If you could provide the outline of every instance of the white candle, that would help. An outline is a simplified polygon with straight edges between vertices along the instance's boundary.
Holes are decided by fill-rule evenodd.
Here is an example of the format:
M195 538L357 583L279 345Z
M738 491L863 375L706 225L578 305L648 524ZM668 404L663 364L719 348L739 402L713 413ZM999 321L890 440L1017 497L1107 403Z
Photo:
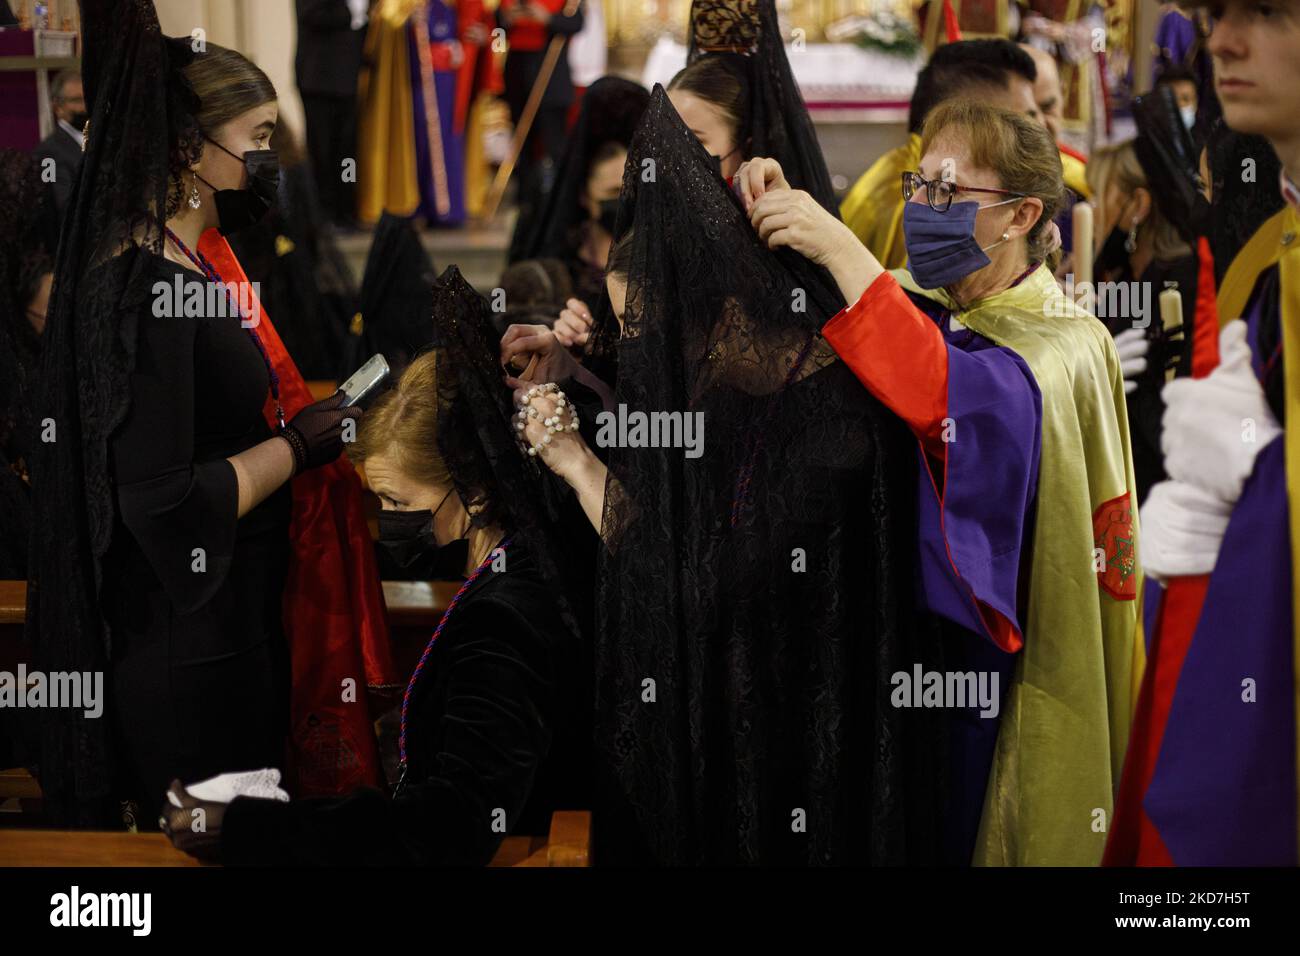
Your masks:
M1073 245L1072 250L1074 279L1076 288L1091 284L1093 279L1093 209L1089 202L1080 202L1074 205L1072 212Z
M1171 343L1181 343L1184 337L1183 328L1183 322L1182 299L1176 287L1163 289L1159 296L1159 304L1163 328L1166 333L1166 340ZM1171 365L1166 371L1166 380L1172 380L1177 370L1176 365Z

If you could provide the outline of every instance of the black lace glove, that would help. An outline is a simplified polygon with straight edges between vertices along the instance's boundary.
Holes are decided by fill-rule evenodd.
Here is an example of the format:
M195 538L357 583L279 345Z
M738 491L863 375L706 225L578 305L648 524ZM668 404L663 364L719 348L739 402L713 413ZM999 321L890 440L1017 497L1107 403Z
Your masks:
M344 420L359 418L364 410L356 406L344 408L338 407L345 397L341 391L327 398L301 409L286 426L281 434L291 446L295 461L295 474L330 463L339 456L343 447L342 432Z
M229 804L199 800L188 793L178 779L174 780L169 789L181 803L180 807L174 806L169 799L165 801L159 819L159 826L176 848L201 860L212 862L220 860L221 833L224 811Z

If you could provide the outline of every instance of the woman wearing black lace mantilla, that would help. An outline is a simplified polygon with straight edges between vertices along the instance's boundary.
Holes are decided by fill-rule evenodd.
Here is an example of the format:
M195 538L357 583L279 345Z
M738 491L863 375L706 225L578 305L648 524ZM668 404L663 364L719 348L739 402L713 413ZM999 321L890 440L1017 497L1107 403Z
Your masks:
M917 665L936 670L939 649L933 623L913 612L914 459L905 427L859 386L816 330L844 304L822 270L791 254L763 249L739 205L661 87L657 87L629 151L617 239L610 260L608 291L621 330L614 409L590 434L540 362L527 381L511 378L520 407L516 425L525 448L573 486L602 542L595 655L598 858L605 862L745 864L903 863L937 860L943 795L943 727L932 715L890 706L891 675ZM613 425L651 415L668 428Z
M289 554L290 478L341 454L343 421L358 412L339 408L340 396L304 408L274 433L262 414L269 397L280 408L279 378L242 290L233 294L200 249L200 236L215 226L225 235L257 222L275 196L279 163L267 147L279 113L275 90L263 72L237 52L162 36L151 0L83 0L84 78L91 115L83 165L62 232L36 417L47 431L33 458L33 503L38 527L31 561L28 631L38 668L47 672L105 672L107 707L101 720L70 709L42 714L39 777L51 822L102 826L133 819L132 802L152 809L172 778L200 779L220 772L283 765L289 713L289 673L281 610Z

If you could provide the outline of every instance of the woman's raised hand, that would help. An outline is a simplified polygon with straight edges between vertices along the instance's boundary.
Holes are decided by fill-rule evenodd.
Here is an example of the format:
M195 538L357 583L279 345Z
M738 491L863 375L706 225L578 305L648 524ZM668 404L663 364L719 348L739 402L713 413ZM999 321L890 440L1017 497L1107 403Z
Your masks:
M855 302L865 290L884 270L878 261L847 226L804 191L768 186L764 194L748 206L751 223L769 250L787 247L827 269L847 302ZM773 165L779 175L780 167L773 160L762 160ZM758 175L750 176L751 183Z
M755 157L742 163L733 178L734 186L738 191L746 212L750 212L757 201L769 192L791 189L777 160L763 157Z
M806 191L786 189L768 192L754 203L750 212L751 223L760 237L770 249L789 247L812 261L827 266L853 237L839 220L820 205Z
M578 364L552 329L544 325L516 325L509 326L502 338L500 348L500 359L503 366L514 366L522 372L535 357L537 361L529 378L535 382L562 382L571 378L578 369Z
M575 478L594 457L575 425L577 421L577 411L554 385L549 383L539 385L508 378L507 382L515 387L514 398L515 406L524 416L516 422L525 426L516 432L521 443L534 450L530 452L545 464L558 476L573 484Z
M589 338L590 330L594 322L591 312L587 305L579 299L570 298L554 325L553 330L558 341L567 348L585 345Z

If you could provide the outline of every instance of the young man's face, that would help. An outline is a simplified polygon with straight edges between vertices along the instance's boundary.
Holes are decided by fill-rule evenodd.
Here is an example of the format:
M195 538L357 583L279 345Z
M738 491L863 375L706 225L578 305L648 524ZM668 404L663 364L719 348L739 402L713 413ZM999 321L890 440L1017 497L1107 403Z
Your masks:
M1213 58L1216 91L1221 102L1226 123L1235 131L1263 136L1276 143L1291 142L1300 136L1300 0L1220 0L1210 6L1214 25L1207 47Z

